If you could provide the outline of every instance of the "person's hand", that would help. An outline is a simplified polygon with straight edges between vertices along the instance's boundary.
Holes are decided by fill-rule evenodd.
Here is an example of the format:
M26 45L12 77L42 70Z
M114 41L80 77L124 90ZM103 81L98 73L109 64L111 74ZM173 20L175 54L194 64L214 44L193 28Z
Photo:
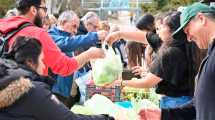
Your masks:
M102 31L98 31L97 33L99 40L104 41L104 40L108 34L108 32L104 30L100 30Z
M156 109L148 108L149 109L144 109L140 110L139 114L138 112L139 118L139 120L160 120L161 118L161 110L160 109Z
M106 88L111 88L115 86L121 86L121 84L122 80L114 80L112 83L104 85L103 87Z
M120 39L121 39L121 35L120 31L116 31L118 32L113 32L108 35L105 39L106 42L111 45L116 41Z
M119 26L115 25L112 25L110 29L110 33L115 32L120 30Z
M104 58L105 57L105 53L103 49L94 47L91 47L91 48L87 50L88 54L89 55L91 59Z
M134 73L136 75L140 75L141 76L144 72L144 68L140 66L135 66L131 68L133 74Z
M121 80L116 80L112 83L116 86L121 86L122 80L120 79Z

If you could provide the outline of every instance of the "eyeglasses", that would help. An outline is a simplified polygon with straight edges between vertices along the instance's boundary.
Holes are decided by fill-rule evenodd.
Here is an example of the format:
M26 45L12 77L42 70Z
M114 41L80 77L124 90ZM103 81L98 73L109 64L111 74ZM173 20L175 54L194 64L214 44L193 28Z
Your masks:
M48 8L47 7L35 6L38 8L43 9L46 13Z

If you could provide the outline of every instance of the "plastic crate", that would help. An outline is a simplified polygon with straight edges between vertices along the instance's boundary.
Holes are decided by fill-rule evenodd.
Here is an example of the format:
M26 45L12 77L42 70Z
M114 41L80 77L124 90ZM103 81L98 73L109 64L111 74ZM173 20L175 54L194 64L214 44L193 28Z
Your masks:
M104 87L100 87L93 84L88 84L86 88L86 100L93 96L95 94L99 94L103 95L107 97L112 101L115 102L121 101L121 87L119 86L113 86L109 88Z

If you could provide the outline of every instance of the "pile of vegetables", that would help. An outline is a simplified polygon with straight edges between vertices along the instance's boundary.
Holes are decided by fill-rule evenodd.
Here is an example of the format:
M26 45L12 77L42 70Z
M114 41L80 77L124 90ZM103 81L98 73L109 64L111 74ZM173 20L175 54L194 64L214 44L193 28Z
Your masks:
M122 96L123 100L127 100L132 101L142 99L140 100L147 99L152 102L156 105L158 106L159 104L159 99L160 99L159 95L155 93L155 89L154 88L146 89L133 88L129 87L124 87L122 91Z
M150 94L150 93L149 89L143 89L128 87L124 87L122 90L122 96L124 100L132 100L133 98L140 97L142 99L148 99Z
M162 97L160 95L156 94L155 89L153 88L150 89L150 94L148 100L152 102L156 105L159 106L160 97Z

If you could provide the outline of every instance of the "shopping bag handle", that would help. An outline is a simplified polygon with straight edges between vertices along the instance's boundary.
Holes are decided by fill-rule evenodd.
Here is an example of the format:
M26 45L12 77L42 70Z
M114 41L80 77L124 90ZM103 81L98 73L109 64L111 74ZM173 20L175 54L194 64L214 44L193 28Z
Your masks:
M108 42L104 42L102 45L102 49L106 51L107 50L108 50L110 46L106 43Z
M108 42L104 42L102 45L102 49L106 52L104 53L107 54L109 50L109 53L116 55L118 55L114 50L109 44L106 43Z

